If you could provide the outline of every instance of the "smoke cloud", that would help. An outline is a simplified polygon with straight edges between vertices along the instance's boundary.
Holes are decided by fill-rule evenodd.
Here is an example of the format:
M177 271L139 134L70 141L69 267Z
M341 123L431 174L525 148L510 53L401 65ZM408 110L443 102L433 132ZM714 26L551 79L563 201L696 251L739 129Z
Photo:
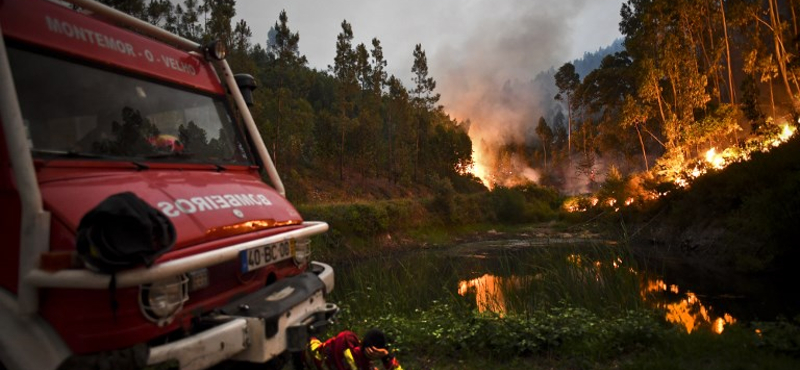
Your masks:
M442 95L441 103L449 114L459 120L470 120L469 134L472 139L476 167L485 167L479 172L488 173L503 165L519 167L502 170L514 172L514 178L525 178L538 181L539 173L527 167L521 158L513 158L501 164L496 156L499 148L506 144L523 144L538 140L534 132L540 117L547 116L546 107L552 106L555 93L554 88L547 89L533 81L537 74L568 62L575 43L574 28L589 4L596 6L597 2L582 0L548 1L513 0L504 2L502 7L495 8L477 18L470 18L468 6L459 10L467 21L476 23L464 28L467 34L458 41L438 47L433 55L428 57L432 72L438 83L437 88ZM500 175L492 180L503 185L509 176ZM618 2L606 5L619 9Z

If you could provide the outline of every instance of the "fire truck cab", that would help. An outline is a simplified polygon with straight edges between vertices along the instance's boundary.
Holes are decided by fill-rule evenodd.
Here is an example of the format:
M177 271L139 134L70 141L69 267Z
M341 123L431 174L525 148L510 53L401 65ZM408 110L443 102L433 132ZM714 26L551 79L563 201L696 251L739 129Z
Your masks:
M232 74L218 42L203 46L92 1L0 0L0 236L0 369L124 369L150 366L200 370L227 361L279 364L288 352L303 350L308 336L324 329L339 309L325 299L333 289L334 273L330 265L310 260L310 237L327 231L327 223L305 221L285 197L284 187L251 116L240 85L253 87L252 80ZM105 200L119 193L131 193L159 212L174 228L174 243L149 266L141 264L112 272L96 270L77 249L82 219ZM269 185L262 181L262 173L269 177Z

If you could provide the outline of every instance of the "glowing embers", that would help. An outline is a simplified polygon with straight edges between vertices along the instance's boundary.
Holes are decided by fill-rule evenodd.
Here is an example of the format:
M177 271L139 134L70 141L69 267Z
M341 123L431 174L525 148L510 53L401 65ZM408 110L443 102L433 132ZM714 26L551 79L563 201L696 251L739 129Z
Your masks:
M722 333L726 325L735 323L737 320L727 313L716 317L712 314L712 308L703 304L696 294L688 292L681 296L676 285L667 285L661 280L657 279L655 280L649 280L643 285L642 296L643 300L647 301L653 298L653 293L668 292L680 297L678 302L669 302L655 298L654 306L666 310L666 317L667 321L683 326L690 333L702 327L706 327L718 334Z

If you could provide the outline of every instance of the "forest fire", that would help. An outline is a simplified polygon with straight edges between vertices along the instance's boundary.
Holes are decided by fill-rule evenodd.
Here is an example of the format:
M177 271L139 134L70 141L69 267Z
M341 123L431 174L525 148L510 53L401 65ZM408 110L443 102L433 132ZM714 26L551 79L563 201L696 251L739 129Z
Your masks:
M494 155L492 149L488 147L485 142L473 139L473 165L465 171L477 177L490 191L497 186L510 187L532 183L538 183L539 179L539 173L527 165L523 159L515 155L498 157Z
M479 178L486 187L490 190L493 188L493 183L489 174L489 167L486 161L487 157L482 149L473 142L473 162L471 166L466 171Z
M761 138L755 138L751 139L749 145L741 146L735 146L724 149L722 152L717 152L717 148L713 147L706 151L703 156L703 160L694 161L692 171L682 170L673 171L679 173L685 173L685 176L679 176L674 179L674 183L681 187L688 187L691 181L706 173L710 169L721 170L733 163L741 162L749 160L753 152L768 152L771 148L779 146L789 140L796 133L796 128L788 124L783 124L777 133Z
M758 152L767 152L791 139L797 131L796 127L789 124L784 124L779 126L772 126L771 133L752 138L741 144L729 147L719 151L717 147L712 147L701 154L698 159L674 164L671 169L665 165L664 173L677 174L672 177L668 176L662 177L662 181L670 182L681 188L688 188L693 180L713 170L722 170L731 164L750 160L752 154ZM627 207L638 202L653 200L667 195L670 191L657 192L640 189L639 193L631 194L625 194L617 199L598 194L594 194L571 197L564 202L563 209L568 212L583 212L596 207L603 207L610 208L614 211L619 211L621 207Z

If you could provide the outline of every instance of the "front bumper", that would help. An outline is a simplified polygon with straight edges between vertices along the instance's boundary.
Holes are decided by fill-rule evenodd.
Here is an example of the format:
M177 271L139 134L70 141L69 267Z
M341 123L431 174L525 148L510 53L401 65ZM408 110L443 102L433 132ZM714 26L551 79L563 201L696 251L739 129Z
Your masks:
M262 363L270 360L285 352L303 350L309 334L317 334L323 330L339 310L335 304L325 302L325 295L333 289L333 269L328 265L313 261L309 272L280 280L269 286L229 304L204 321L212 323L211 328L175 342L150 348L146 364L151 365L169 361L177 361L182 369L204 369L226 360L233 360Z

